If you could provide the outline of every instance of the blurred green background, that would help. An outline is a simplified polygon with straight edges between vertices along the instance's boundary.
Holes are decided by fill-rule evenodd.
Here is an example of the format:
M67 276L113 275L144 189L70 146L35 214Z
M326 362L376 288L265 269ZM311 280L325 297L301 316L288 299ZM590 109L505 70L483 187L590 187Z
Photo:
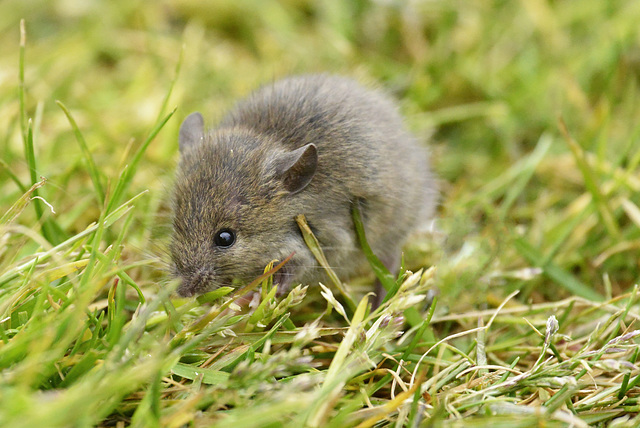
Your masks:
M638 280L639 219L633 217L638 204L640 31L640 1L498 1L290 0L190 1L4 0L0 5L0 152L7 167L0 169L0 204L6 208L22 194L6 171L26 180L28 174L20 138L18 90L19 19L26 19L26 106L34 121L38 174L49 178L40 194L55 207L57 220L67 234L75 234L100 216L85 164L71 127L55 101L60 99L73 113L108 187L152 128L181 63L166 112L176 106L178 110L150 145L135 176L130 196L148 188L150 192L137 203L137 213L123 255L132 262L155 254L166 234L168 197L177 156L177 130L184 116L195 110L202 111L212 127L234 101L260 85L289 74L325 71L352 76L365 83L384 87L398 99L409 126L432 150L434 167L443 182L437 234L413 240L406 255L410 266L438 264L443 301L461 310L519 288L523 300L545 300L575 293L590 296L625 291ZM134 271L136 280L151 286L164 278L164 272L149 267ZM572 153L557 124L561 117L581 149ZM18 221L31 228L34 214L25 211ZM33 244L10 256L14 261L34 251ZM455 302L445 296L463 296Z

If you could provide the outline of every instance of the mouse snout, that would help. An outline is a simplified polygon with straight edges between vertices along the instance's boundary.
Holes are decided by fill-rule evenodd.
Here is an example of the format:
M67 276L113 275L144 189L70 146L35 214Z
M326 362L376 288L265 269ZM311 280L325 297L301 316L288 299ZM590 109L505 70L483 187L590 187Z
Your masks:
M213 289L213 283L215 276L212 270L205 268L199 268L192 273L187 275L181 275L182 279L182 282L177 290L178 294L183 297L190 297L197 294L200 294Z

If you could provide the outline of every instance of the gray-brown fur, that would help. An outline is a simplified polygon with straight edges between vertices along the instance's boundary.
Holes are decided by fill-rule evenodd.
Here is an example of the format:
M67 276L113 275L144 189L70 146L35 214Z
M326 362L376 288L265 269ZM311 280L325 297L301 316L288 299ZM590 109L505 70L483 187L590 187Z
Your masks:
M174 233L171 250L176 273L183 281L178 291L185 296L202 293L230 283L233 278L249 281L261 274L266 264L274 259L282 260L294 251L294 256L277 280L287 286L298 282L312 284L325 279L324 274L305 244L294 218L299 214L304 214L322 246L329 262L339 275L346 278L362 270L366 263L357 243L351 217L352 203L361 201L368 240L375 253L393 269L397 268L401 247L409 233L432 218L436 192L426 152L405 129L394 104L380 92L366 89L349 79L325 75L309 75L284 79L257 91L240 103L213 131L203 132L201 115L193 114L186 119L180 130L181 157L174 193ZM212 237L223 227L236 232L236 242L226 249L216 246Z

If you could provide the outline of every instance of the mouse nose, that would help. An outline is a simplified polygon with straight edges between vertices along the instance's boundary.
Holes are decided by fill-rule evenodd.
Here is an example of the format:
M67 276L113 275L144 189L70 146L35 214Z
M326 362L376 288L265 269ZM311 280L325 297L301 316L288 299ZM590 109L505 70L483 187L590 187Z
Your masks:
M190 275L182 275L182 282L177 291L180 296L185 297L190 297L208 291L210 285L213 281L214 275L212 271L206 268L200 268Z

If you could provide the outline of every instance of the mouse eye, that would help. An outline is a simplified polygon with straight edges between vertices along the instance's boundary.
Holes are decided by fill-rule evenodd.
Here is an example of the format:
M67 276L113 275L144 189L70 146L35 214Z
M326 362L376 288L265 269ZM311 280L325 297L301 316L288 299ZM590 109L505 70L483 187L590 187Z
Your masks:
M227 229L222 229L215 233L214 240L215 246L222 247L229 247L233 245L235 241L235 234L233 230Z

